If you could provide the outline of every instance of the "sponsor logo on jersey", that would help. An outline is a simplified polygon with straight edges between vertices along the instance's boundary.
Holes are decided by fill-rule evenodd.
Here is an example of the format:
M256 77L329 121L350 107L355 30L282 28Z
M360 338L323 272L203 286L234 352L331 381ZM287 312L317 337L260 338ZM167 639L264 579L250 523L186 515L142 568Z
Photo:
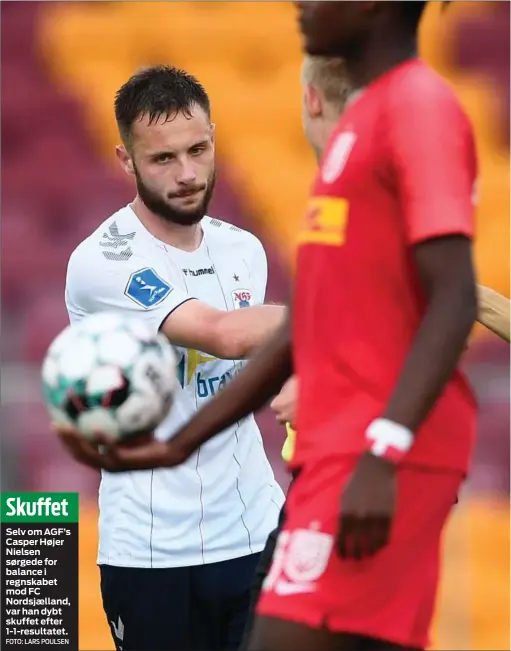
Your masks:
M251 306L253 303L251 290L242 289L240 290L234 290L232 293L232 297L235 309L239 309Z
M196 277L206 275L211 275L215 274L215 270L213 266L208 268L199 269L195 270L189 269L184 269L182 270L185 276L189 276Z
M178 378L183 388L190 383L198 368L198 367L209 363L218 361L217 358L200 352L193 349L187 349L184 354L178 366Z
M125 295L132 299L137 304L146 309L154 307L162 302L173 291L173 287L164 280L151 268L145 268L131 274L125 290Z
M195 397L199 399L206 399L211 397L224 388L231 379L241 370L242 366L236 364L229 370L219 375L211 375L216 371L214 366L204 369L203 365L210 365L220 361L215 357L200 352L192 349L187 349L184 353L177 367L177 374L181 387L185 389L191 386L195 392Z
M306 213L304 226L299 236L299 243L304 244L320 244L330 246L342 246L345 241L345 233L348 219L349 207L349 203L346 199L331 197L313 197L309 202Z

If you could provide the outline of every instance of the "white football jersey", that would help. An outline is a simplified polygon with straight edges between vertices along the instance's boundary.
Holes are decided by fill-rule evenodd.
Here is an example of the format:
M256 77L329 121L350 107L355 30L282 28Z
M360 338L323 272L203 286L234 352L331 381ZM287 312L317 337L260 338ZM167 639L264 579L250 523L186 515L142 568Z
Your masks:
M261 435L253 416L249 416L202 446L187 462L176 468L115 474L103 473L100 488L99 550L98 563L119 566L160 568L197 565L222 561L261 551L271 530L275 527L284 497L265 454ZM68 266L66 286L66 306L72 323L90 314L102 311L122 311L143 318L157 331L166 317L188 300L197 299L221 310L233 310L264 303L267 275L266 255L260 241L252 234L219 220L206 217L202 220L203 240L195 252L186 252L158 241L143 226L128 205L108 219L72 253ZM181 386L169 415L156 432L158 439L167 439L240 370L243 362L217 359L203 352L175 347L179 362L178 373Z

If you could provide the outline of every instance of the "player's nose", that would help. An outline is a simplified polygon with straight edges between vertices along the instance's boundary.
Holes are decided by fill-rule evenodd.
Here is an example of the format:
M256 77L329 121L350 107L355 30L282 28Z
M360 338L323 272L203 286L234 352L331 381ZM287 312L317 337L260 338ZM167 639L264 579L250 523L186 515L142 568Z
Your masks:
M180 185L191 185L196 181L197 177L197 172L196 167L193 162L189 160L185 160L181 164L177 180Z

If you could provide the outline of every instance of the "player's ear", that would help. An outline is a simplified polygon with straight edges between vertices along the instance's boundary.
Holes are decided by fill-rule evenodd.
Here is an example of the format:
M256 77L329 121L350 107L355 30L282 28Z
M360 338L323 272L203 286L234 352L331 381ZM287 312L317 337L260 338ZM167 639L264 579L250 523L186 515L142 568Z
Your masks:
M216 125L213 123L211 123L210 128L211 141L213 145L215 144L216 136Z
M125 172L129 174L134 174L135 172L132 159L130 155L126 149L123 145L116 145L116 156Z
M322 99L319 93L315 87L309 84L305 84L304 89L304 102L306 110L308 114L311 118L315 118L320 117L323 111Z

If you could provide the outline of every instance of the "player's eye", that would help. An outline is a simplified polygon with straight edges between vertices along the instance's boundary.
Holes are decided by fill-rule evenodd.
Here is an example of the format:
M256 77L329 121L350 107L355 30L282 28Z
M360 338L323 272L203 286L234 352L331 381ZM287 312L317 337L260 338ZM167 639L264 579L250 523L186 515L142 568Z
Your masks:
M172 160L172 156L169 154L161 154L155 158L155 162L160 164L164 164L170 162L168 161Z
M194 156L200 155L202 153L206 150L206 146L204 145L198 145L196 146L191 148L190 150L190 154Z

